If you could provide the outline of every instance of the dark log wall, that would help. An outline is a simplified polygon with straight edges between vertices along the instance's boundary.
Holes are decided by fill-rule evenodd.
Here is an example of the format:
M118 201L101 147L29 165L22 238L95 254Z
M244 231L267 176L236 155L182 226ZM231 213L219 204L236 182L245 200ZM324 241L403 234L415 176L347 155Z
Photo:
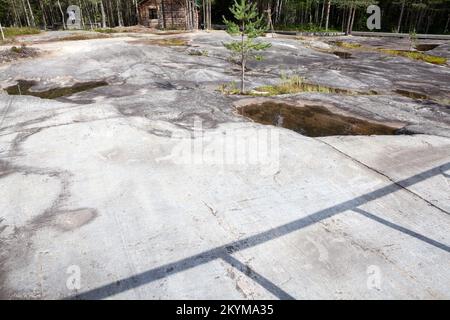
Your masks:
M186 0L149 0L143 2L139 5L140 17L140 23L145 26L162 29L172 29L185 30L187 26L187 17L188 11L186 8ZM149 8L157 8L158 20L153 20L149 19ZM198 13L196 9L193 22L195 30L198 26Z
M139 6L139 22L141 25L153 28L157 28L159 27L159 23L158 19L152 20L150 19L149 14L149 9L154 8L158 10L158 5L157 0L147 0L149 1L142 2Z

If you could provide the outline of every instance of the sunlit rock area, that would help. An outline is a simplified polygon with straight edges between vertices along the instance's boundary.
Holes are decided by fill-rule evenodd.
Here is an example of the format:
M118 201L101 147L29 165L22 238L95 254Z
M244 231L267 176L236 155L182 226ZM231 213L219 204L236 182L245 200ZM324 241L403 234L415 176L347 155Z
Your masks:
M450 62L450 40L420 40L416 51L442 59L427 61L409 56L410 40L367 37L304 37L270 34L264 39L273 46L262 54L263 60L249 62L246 75L247 94L239 95L240 67L222 44L232 38L223 31L132 33L105 34L80 31L55 31L16 38L17 44L0 46L0 208L0 297L8 299L383 299L450 299Z

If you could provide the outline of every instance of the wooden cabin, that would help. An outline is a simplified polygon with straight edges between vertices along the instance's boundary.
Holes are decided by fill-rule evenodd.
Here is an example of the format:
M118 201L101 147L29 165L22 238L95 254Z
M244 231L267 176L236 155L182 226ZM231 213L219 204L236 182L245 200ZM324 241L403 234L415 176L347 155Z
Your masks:
M143 0L139 2L139 23L144 26L152 28L162 29L189 30L198 30L198 9L195 3L195 0Z

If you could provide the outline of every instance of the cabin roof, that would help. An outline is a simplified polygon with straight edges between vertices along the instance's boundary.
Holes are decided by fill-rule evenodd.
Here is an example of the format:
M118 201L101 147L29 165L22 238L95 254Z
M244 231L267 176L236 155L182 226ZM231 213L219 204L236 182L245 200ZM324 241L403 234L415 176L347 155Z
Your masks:
M156 1L159 1L157 0L142 0L138 1L138 6L144 5L144 4ZM180 4L184 4L184 1L178 0L164 0L167 1L178 2ZM196 7L200 7L196 2L195 5Z
M140 6L150 2L153 2L157 0L140 0L139 2L138 0L138 5Z

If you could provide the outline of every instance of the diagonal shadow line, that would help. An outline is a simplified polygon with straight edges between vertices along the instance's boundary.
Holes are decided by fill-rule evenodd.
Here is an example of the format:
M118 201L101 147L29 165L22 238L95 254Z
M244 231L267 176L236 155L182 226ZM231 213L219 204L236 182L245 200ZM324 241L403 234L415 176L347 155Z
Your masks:
M95 289L66 298L67 299L73 299L90 300L101 299L142 286L143 285L169 276L181 272L215 260L226 253L223 249L219 247L184 259L155 268L127 278L119 280Z
M13 97L11 97L9 103L5 109L4 110L2 116L1 114L0 125L0 129L4 128L3 127L3 124L6 117L13 103Z
M380 223L398 231L399 231L417 239L443 250L450 253L450 247L442 243L427 237L423 235L406 228L377 216L358 208L352 210L370 219Z
M349 200L299 219L240 240L235 241L190 257L149 270L123 279L116 282L107 284L74 296L68 297L68 299L101 299L150 283L154 281L214 260L221 257L224 252L228 254L256 246L291 233L348 210L352 210L362 205L418 183L430 178L450 169L450 162L402 180Z
M295 298L290 295L272 282L249 267L249 266L242 263L229 254L219 257L225 262L229 264L233 267L237 269L248 277L250 278L270 292L281 300L295 300Z

